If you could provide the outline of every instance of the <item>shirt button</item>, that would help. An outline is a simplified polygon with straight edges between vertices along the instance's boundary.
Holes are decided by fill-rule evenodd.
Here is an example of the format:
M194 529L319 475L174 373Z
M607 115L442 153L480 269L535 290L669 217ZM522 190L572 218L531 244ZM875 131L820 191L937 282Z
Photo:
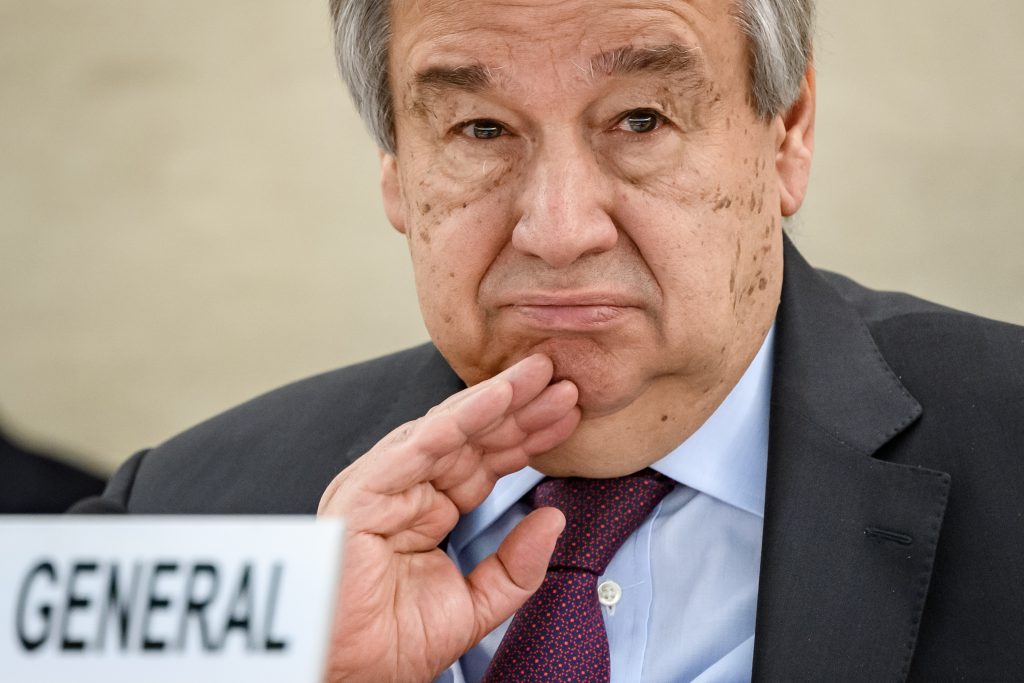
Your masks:
M603 606L611 607L617 604L620 600L622 595L622 591L619 585L615 582L611 580L605 580L599 585L597 589L599 601Z

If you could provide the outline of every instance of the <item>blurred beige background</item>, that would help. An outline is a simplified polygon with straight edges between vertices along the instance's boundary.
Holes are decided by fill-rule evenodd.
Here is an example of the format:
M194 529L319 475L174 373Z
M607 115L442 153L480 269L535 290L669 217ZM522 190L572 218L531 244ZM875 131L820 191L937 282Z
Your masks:
M63 451L94 470L108 472L129 455L233 404L287 381L424 341L402 239L386 226L377 194L376 156L334 72L324 0L148 0L0 0L0 422L22 440ZM811 262L847 273L872 286L904 290L990 316L1024 324L1024 224L1018 208L1024 185L1024 40L1024 5L1016 2L932 0L821 0L817 55L820 103L815 174L809 201L792 230Z

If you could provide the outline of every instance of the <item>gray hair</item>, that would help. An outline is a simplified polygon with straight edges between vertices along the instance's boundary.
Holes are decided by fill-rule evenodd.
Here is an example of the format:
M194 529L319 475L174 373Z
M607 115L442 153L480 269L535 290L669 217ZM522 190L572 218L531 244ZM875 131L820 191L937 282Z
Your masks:
M749 97L752 108L762 118L769 119L787 110L799 94L802 80L811 52L814 17L814 0L736 0L735 14L741 28L749 40L751 90ZM388 76L388 52L390 40L390 2L386 0L329 0L334 29L338 65L358 111L381 149L394 153L393 105Z

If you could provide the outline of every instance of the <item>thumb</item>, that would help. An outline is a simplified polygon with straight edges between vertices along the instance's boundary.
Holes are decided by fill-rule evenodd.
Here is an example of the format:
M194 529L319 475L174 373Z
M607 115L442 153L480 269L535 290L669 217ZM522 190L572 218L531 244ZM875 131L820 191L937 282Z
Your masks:
M541 508L529 514L505 538L496 552L485 559L466 577L475 612L475 630L472 641L466 649L473 646L521 607L540 586L545 576L555 544L565 525L565 516L556 508Z

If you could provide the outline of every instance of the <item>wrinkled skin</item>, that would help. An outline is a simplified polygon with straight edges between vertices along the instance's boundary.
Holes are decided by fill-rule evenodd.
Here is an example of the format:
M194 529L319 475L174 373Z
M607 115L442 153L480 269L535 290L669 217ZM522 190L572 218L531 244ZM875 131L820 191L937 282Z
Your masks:
M702 424L742 375L774 320L782 281L781 218L799 209L808 181L813 137L813 73L808 70L799 99L788 112L768 121L757 117L748 103L747 46L726 0L416 1L396 5L390 59L397 151L381 155L383 201L391 224L407 236L424 320L435 344L470 388L421 420L399 429L337 478L322 498L321 514L343 514L349 525L342 594L347 598L335 630L330 671L335 680L430 680L520 606L539 584L563 519L555 510L539 510L522 522L496 553L465 580L437 547L462 514L485 499L497 477L528 464L548 474L606 477L637 471L666 454Z

